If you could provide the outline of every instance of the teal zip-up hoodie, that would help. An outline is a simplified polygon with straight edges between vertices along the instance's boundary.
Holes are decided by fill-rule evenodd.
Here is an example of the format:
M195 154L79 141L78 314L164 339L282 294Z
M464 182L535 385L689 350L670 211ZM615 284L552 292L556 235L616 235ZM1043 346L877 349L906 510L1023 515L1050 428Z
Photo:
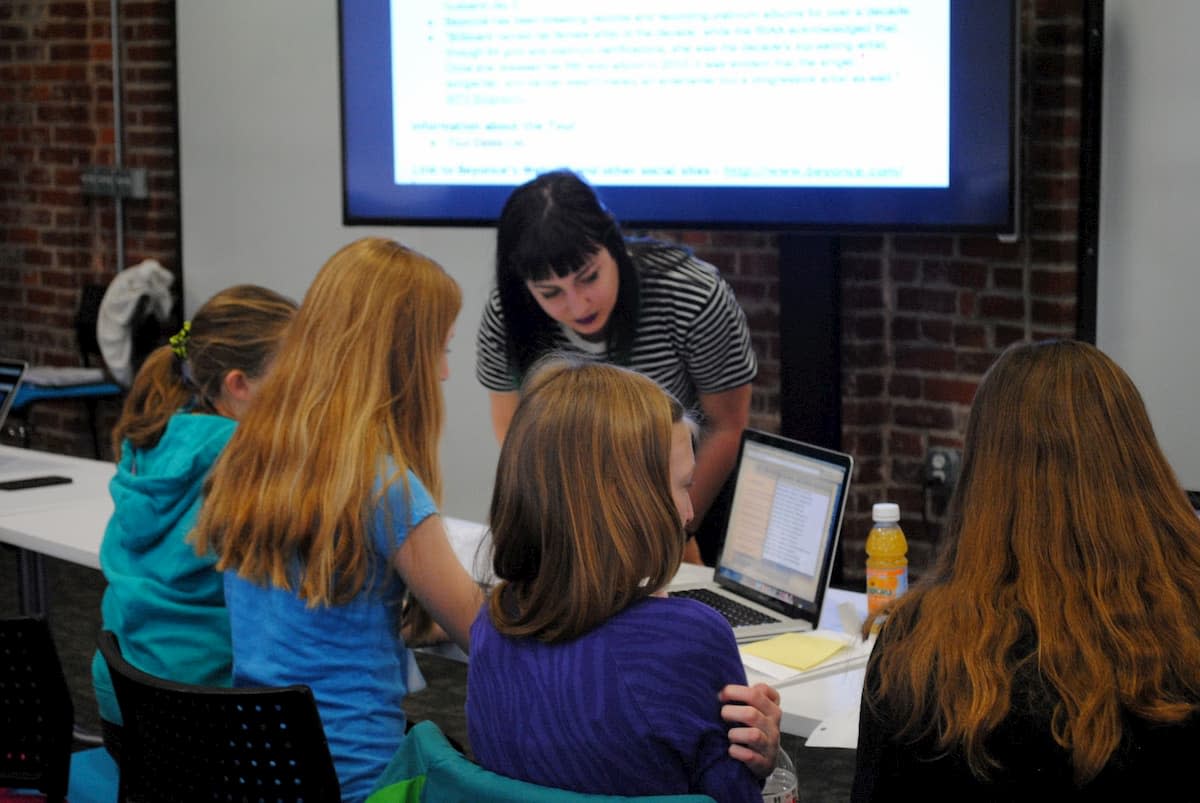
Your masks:
M116 475L109 485L115 510L107 526L100 551L101 567L108 583L102 602L103 627L115 633L125 658L137 668L156 676L186 683L227 687L232 685L232 656L229 618L225 605L222 575L215 570L215 555L199 556L186 540L199 512L205 478L234 431L237 422L221 416L181 412L173 415L156 447L140 450L125 441ZM120 725L122 720L106 664L97 652L92 667L96 698L102 719Z

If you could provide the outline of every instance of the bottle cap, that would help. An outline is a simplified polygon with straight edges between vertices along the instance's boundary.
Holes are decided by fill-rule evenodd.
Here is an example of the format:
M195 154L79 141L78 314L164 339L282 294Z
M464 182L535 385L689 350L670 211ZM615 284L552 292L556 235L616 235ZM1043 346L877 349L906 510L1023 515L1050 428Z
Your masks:
M900 518L899 506L895 503L877 503L873 505L873 517L875 521L888 522L898 522Z

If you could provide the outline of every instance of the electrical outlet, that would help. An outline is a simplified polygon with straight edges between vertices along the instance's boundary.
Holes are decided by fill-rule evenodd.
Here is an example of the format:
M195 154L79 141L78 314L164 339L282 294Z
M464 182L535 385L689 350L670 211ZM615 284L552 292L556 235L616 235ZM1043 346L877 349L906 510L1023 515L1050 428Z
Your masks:
M946 447L932 447L927 453L925 463L925 480L927 485L942 488L948 491L952 489L957 480L961 462L961 452L957 449Z

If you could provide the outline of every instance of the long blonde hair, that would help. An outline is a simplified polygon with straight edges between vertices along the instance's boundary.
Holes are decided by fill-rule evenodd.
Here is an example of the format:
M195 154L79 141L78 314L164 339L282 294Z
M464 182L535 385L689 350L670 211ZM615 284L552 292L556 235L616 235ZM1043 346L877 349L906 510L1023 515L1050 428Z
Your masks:
M295 302L269 289L255 285L237 285L218 292L202 305L191 319L186 340L176 350L170 345L160 346L149 355L136 376L112 434L113 451L119 461L124 440L139 448L151 448L158 443L172 415L190 403L197 412L214 413L224 380L231 371L240 370L255 380L261 376L296 309Z
M253 406L215 466L194 537L197 550L216 549L219 570L236 570L240 577L292 590L311 604L339 604L362 590L371 567L370 529L381 494L411 471L440 502L441 476L437 447L444 416L440 374L445 344L462 302L459 287L437 263L389 239L364 238L347 245L331 257L315 278Z
M1040 676L1054 696L1050 725L1054 740L1070 752L1077 784L1096 777L1122 742L1124 714L1156 723L1180 723L1200 706L1200 523L1157 443L1142 399L1126 373L1096 348L1076 341L1011 346L988 372L978 390L967 425L963 471L952 501L946 544L932 572L889 612L874 659L880 685L866 699L900 713L903 734L915 741L935 734L939 749L962 749L974 774L984 779L998 766L986 749L987 738L1009 714L1017 672Z
M489 615L500 633L555 643L581 635L614 614L665 585L679 568L685 536L671 493L670 462L673 423L683 420L683 407L652 380L620 367L574 359L556 359L537 367L526 384L501 451L490 512L495 572L500 581L490 596Z

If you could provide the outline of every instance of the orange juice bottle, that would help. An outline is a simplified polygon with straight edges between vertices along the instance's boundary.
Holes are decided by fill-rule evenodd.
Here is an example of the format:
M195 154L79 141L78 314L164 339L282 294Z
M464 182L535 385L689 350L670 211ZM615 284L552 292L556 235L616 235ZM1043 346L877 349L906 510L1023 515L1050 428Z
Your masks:
M893 503L878 503L873 506L874 524L868 535L866 549L868 557L866 563L868 612L871 616L882 610L885 605L902 594L907 588L907 541L898 523L900 518L898 505Z

